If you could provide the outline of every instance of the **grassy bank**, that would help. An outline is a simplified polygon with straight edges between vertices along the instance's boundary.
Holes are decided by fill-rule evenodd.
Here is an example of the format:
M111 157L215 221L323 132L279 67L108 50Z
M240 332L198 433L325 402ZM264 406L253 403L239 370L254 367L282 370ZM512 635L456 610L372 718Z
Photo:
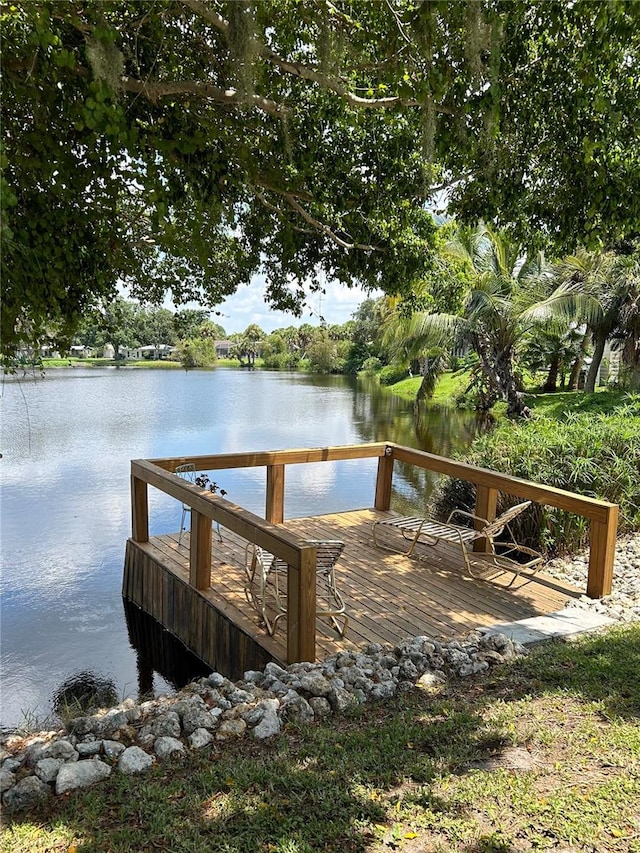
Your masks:
M555 644L480 678L448 683L433 693L416 689L392 702L363 708L331 721L304 727L288 726L284 733L268 743L247 741L215 746L174 764L164 763L143 777L115 776L92 790L59 798L45 811L12 819L2 830L2 850L15 853L165 850L180 853L200 851L295 853L318 851L373 853L396 850L408 853L512 853L529 850L640 852L640 683L636 673L640 651L640 625L635 624L571 644Z
M445 372L438 381L431 403L438 405L455 405L457 399L463 395L470 381L470 371L458 371L456 372ZM404 399L415 400L422 380L420 376L415 376L404 379L388 387L390 391Z

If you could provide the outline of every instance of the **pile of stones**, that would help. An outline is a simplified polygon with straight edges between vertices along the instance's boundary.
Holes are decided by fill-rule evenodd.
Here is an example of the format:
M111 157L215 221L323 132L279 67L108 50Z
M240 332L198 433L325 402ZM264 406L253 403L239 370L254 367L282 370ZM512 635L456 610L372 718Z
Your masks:
M568 601L569 606L591 610L620 622L628 622L640 620L640 532L617 538L616 553L613 570L612 594L599 599L592 599L584 595L577 599L573 598ZM558 558L544 565L544 571L579 588L585 588L588 574L588 552L566 559Z
M213 746L248 735L259 740L277 735L288 722L311 722L346 710L350 705L390 699L398 693L418 688L433 689L450 677L465 677L485 672L490 666L526 653L526 648L501 634L487 635L475 631L464 639L441 643L422 636L402 641L397 646L373 644L360 651L343 651L319 664L297 663L284 668L273 662L262 671L247 671L242 681L234 683L217 672L193 682L178 694L136 704L131 698L114 708L71 720L66 730L42 733L27 739L13 734L0 742L0 785L3 806L8 810L31 809L52 795L90 786L117 772L129 774L144 772L158 760L177 759L189 750Z

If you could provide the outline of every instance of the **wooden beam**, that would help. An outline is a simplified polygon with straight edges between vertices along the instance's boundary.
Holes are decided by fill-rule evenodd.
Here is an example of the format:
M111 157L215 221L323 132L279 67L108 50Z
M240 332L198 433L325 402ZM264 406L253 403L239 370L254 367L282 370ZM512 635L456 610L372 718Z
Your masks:
M364 458L373 458L384 455L388 443L380 442L364 443L364 444L269 451L167 458L147 460L168 471L174 471L176 466L187 463L194 463L197 469L205 471L249 467L261 467L281 464L285 465L327 461L335 461Z
M149 538L148 487L146 482L132 475L131 480L132 533L132 539L137 542L147 542Z
M199 590L206 590L210 588L211 582L211 561L212 525L211 520L192 509L191 514L190 552L189 580L191 585Z
M259 545L273 554L280 557L289 564L298 565L300 549L304 542L301 538L281 527L267 522L262 518L236 504L184 480L145 460L132 460L131 467L134 476L185 503L203 515L218 522L225 527L246 539Z
M306 661L315 662L316 648L316 568L317 546L306 546L301 550L299 570L289 565L287 577L287 663Z
M568 491L507 475L422 451L390 443L394 450L395 459L482 486L563 509L603 523L607 522L609 512L613 504L596 499L579 495Z
M267 466L266 499L266 506L265 517L268 522L275 524L282 524L284 521L284 500L285 478L285 466L281 464Z
M374 505L377 510L385 511L390 508L392 485L394 463L393 448L390 446L386 448L385 455L378 458L378 464L376 484L375 501Z
M592 520L590 531L590 547L587 589L587 595L592 598L599 598L611 594L618 519L618 505L611 505L606 523Z
M495 520L497 509L498 490L484 486L477 486L476 495L475 515L490 521ZM484 538L473 541L473 552L486 552L490 551L490 543L488 539ZM475 529L480 529L485 525L480 521L474 521Z

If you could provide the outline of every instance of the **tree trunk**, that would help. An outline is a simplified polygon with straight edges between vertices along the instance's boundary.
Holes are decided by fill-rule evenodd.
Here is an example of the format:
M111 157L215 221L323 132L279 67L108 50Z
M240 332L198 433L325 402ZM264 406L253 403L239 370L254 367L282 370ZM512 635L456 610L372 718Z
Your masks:
M548 375L542 388L543 392L550 393L557 391L557 385L560 361L560 356L557 352L552 358L549 368Z
M599 336L595 338L595 346L591 364L585 382L584 393L594 393L596 380L602 360L606 343L606 336Z
M587 350L588 342L588 335L585 334L582 341L579 353L572 366L569 381L568 390L573 391L578 389L580 375Z

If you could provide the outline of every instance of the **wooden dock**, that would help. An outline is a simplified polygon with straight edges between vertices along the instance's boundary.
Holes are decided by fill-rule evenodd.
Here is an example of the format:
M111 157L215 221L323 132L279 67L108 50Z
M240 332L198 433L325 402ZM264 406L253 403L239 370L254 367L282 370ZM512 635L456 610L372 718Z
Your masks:
M286 521L283 528L306 539L341 539L346 546L336 566L337 582L346 602L349 629L342 640L326 619L316 619L316 659L323 659L342 649L358 648L370 643L396 643L404 637L423 635L441 639L456 637L476 628L552 612L561 609L569 598L582 592L540 572L532 577L522 575L508 588L514 574L487 569L486 576L476 580L467 575L459 550L444 542L432 547L420 544L411 558L374 547L371 530L374 520L393 513L369 509ZM209 665L238 677L245 669L262 668L269 659L287 663L287 640L286 619L281 622L273 638L268 635L244 591L247 580L244 570L246 539L224 528L222 544L214 535L212 543L210 589L198 590L189 584L190 534L185 534L178 545L178 533L151 538L145 543L128 542L123 594L152 615Z

